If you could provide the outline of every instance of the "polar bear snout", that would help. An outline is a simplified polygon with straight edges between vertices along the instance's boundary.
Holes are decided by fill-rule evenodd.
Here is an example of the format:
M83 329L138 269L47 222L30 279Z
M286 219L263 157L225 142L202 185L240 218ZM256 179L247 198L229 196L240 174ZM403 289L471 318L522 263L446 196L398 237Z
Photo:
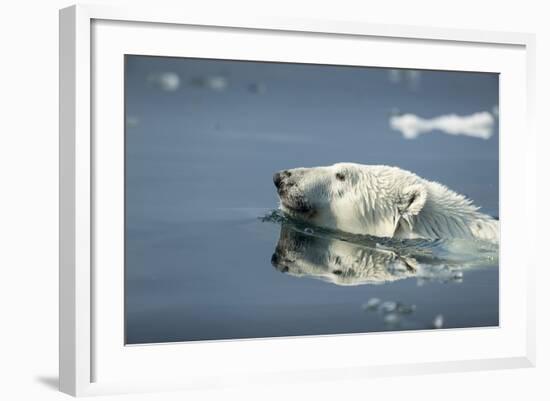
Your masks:
M277 190L281 190L284 186L284 185L288 184L288 180L292 175L291 171L286 170L282 170L284 171L279 171L274 174L273 177L273 181L277 189Z
M309 218L316 214L312 204L301 187L303 183L305 169L294 169L292 170L284 170L276 172L273 176L273 181L277 190L277 193L281 202L281 209L294 217Z
M289 271L289 268L285 262L286 262L283 256L281 255L279 250L275 250L277 251L272 255L271 262L272 266L280 272L285 273Z
M289 194L288 193L289 189L296 186L296 182L292 179L294 178L292 172L288 170L277 171L273 176L273 181L276 188L278 194L281 199L287 198Z

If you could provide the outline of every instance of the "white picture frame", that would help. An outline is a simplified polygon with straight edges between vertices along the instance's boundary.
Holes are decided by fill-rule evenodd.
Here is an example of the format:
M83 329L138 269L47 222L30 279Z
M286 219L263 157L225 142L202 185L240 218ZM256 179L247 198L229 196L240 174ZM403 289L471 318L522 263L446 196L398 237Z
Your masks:
M534 35L529 34L369 24L360 22L303 20L249 17L234 19L221 16L188 14L185 10L165 10L154 8L114 8L107 6L79 5L60 10L60 391L76 396L124 392L206 388L243 384L274 382L283 378L288 381L318 380L409 374L535 366L534 277L535 262L528 238L520 239L517 233L533 231L536 212L529 199L535 199L535 136L532 126L532 113L534 109ZM175 48L173 41L159 41L171 35L189 35L185 27L192 27L205 45L213 37L269 43L275 53L278 43L290 37L296 42L340 40L344 45L339 56L351 64L363 63L345 44L381 40L388 46L416 47L427 56L416 58L406 51L386 54L387 59L379 61L381 66L477 70L501 73L501 183L521 182L522 193L507 192L508 185L501 185L501 312L503 319L499 328L363 335L317 336L295 338L230 341L136 347L125 347L119 336L120 300L123 289L119 275L98 274L106 257L116 261L117 249L107 250L102 245L105 219L120 220L116 208L105 213L103 194L121 185L116 173L108 183L98 178L107 167L102 160L111 160L116 172L120 150L115 143L96 143L93 133L102 123L102 108L121 109L120 64L111 64L116 71L112 85L93 86L110 76L102 75L93 82L103 67L126 52L145 54L171 55ZM283 56L246 49L237 59L280 60ZM391 341L396 343L394 356L372 352L368 359L357 349L382 348ZM428 55L435 49L450 55L438 64ZM206 56L216 47L191 50L194 56ZM297 360L287 369L282 355L296 355ZM124 127L116 117L108 121L117 133ZM299 53L291 50L284 61L301 61ZM335 350L349 347L355 351L344 357ZM415 351L402 346L408 340L415 340ZM140 37L139 43L126 41L125 36ZM120 243L120 236L111 238L114 247ZM219 59L232 50L220 49ZM460 63L452 58L464 53ZM210 366L213 358L219 358L214 367ZM186 355L186 362L181 363L181 355ZM317 62L327 62L320 55ZM457 344L453 351L447 344ZM480 57L468 56L472 51ZM108 305L114 313L106 313ZM322 359L315 357L322 350Z

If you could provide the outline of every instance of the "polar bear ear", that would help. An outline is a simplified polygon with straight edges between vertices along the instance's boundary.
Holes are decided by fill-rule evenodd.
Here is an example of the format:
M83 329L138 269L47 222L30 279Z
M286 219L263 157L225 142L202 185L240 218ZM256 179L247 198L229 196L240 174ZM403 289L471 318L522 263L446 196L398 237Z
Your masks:
M412 216L416 215L421 211L425 204L427 197L427 191L424 185L420 184L416 184L405 187L401 190L400 201L398 207L400 214L404 216Z

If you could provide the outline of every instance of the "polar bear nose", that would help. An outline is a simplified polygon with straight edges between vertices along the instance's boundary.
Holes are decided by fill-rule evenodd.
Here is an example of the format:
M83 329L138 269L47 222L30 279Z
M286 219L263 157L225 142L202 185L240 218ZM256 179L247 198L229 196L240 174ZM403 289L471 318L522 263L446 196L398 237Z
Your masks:
M273 181L277 189L279 189L283 183L283 179L286 178L291 177L292 173L290 171L286 170L278 172L276 172L273 176Z
M283 264L282 265L283 260L278 254L277 252L272 255L271 262L272 266L276 268L279 272L285 273L289 271L289 267Z
M282 176L280 172L276 172L273 176L273 181L277 189L279 189L281 185L282 181Z

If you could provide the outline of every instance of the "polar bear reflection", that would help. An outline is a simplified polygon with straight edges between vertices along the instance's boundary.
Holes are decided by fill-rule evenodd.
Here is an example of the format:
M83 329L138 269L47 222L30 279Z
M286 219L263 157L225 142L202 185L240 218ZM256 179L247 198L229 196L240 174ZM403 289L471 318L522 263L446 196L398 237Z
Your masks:
M316 278L339 285L348 286L367 284L377 284L417 276L418 264L413 257L400 255L392 250L377 248L374 242L371 247L330 238L323 238L306 234L287 224L282 224L279 240L271 260L272 265L280 271L298 277L306 276Z

